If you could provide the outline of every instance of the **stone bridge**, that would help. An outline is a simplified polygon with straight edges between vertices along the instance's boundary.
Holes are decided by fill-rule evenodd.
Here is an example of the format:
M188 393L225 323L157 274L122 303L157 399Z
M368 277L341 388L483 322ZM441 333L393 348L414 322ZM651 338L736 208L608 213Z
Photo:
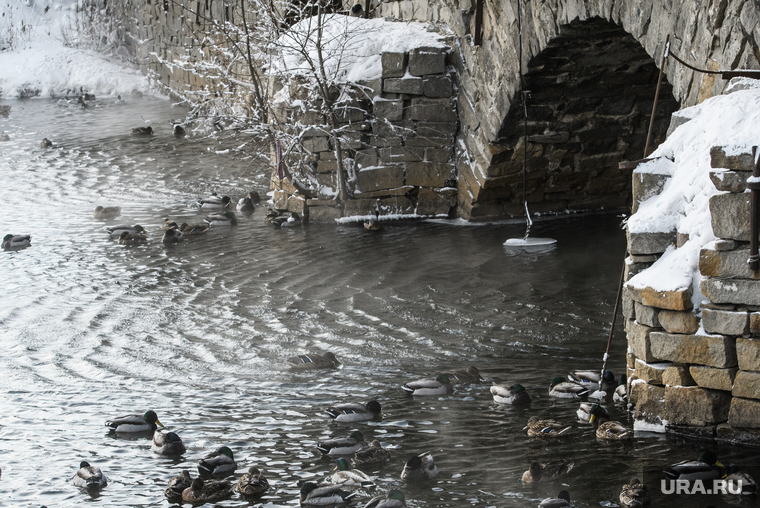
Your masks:
M642 159L665 39L671 35L671 51L694 66L705 69L759 69L760 2L756 0L688 0L669 2L649 0L523 0L523 66L528 99L527 174L527 196L532 212L544 212L622 207L631 202L631 170L618 170L618 161ZM458 70L458 114L460 123L456 159L458 179L458 215L471 221L522 214L523 116L519 93L517 0L483 0L482 45L474 45L476 0L396 0L380 4L376 10L383 16L446 23L458 37L450 61ZM712 95L721 93L727 82L718 76L693 72L671 60L666 65L651 150L664 139L672 111L699 103Z

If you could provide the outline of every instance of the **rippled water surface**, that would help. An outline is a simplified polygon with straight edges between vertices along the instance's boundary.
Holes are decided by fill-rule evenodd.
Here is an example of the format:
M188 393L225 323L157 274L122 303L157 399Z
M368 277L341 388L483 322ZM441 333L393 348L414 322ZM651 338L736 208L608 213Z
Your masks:
M392 448L392 461L366 470L378 479L379 489L401 488L412 506L524 507L567 488L577 506L615 506L620 486L644 468L696 457L703 444L646 433L626 444L598 442L590 428L577 424L573 438L559 442L529 441L521 429L532 413L574 423L577 404L558 404L546 395L551 378L573 369L600 369L625 245L616 215L575 216L536 223L534 234L558 239L555 250L528 253L504 250L504 239L522 234L522 224L467 225L443 221L393 223L377 234L353 225L317 225L277 230L264 222L262 207L235 228L219 228L169 249L160 243L160 226L166 216L190 223L203 217L193 202L212 191L238 197L253 189L266 193L269 174L246 153L244 137L222 140L172 138L169 120L185 114L165 101L145 97L120 103L106 99L86 111L47 100L11 102L12 114L0 122L12 141L0 143L0 232L33 235L33 247L0 255L0 315L2 391L0 395L0 506L169 506L162 493L168 479L206 454L223 444L235 451L239 475L255 464L268 476L273 489L256 505L294 506L303 481L322 479L335 465L315 449L315 442L356 429ZM124 439L106 434L105 419L149 409L184 439L189 451L179 460L153 455L149 438ZM475 364L489 383L458 386L451 397L410 398L399 387L408 380ZM333 423L322 411L331 403L374 399L383 404L383 421L349 425ZM523 486L519 478L531 460L572 459L576 466L563 482ZM398 477L407 458L424 451L432 451L441 474L424 487L404 486ZM523 383L535 398L530 409L496 406L487 388L491 381ZM330 350L344 363L336 370L300 373L288 370L284 357ZM102 467L111 481L98 497L72 487L71 478L82 459ZM108 238L104 226L138 222L150 231L147 246L125 247ZM122 206L122 217L106 222L91 219L97 204ZM616 374L624 369L624 336L617 331L610 366ZM747 460L751 452L712 445L722 459ZM128 134L150 119L157 135L146 139ZM624 411L610 405L612 414L630 426ZM219 506L242 506L250 503L234 497ZM38 146L44 136L57 146L45 151ZM707 506L701 499L681 506Z

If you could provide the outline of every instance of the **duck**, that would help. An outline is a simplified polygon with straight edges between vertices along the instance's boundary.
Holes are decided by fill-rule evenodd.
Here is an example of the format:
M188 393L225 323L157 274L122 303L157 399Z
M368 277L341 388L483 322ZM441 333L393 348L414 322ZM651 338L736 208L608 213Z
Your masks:
M2 249L6 251L19 250L31 246L31 235L18 235L8 234L3 237L2 245Z
M0 142L5 142L10 141L11 138L10 137L6 132L2 131L1 133L0 131Z
M758 494L758 486L752 476L745 472L740 470L738 466L730 464L727 469L726 473L727 475L725 479L729 485L736 491L738 486L741 486L741 495Z
M589 392L590 388L573 382L567 382L563 377L557 376L552 381L550 386L549 395L556 398L571 399L577 400L581 397L587 395Z
M269 489L269 485L268 481L258 469L252 465L248 470L248 472L243 474L239 480L236 487L239 493L246 496L253 496L257 497L262 495Z
M49 140L47 138L43 138L43 139L40 144L40 147L45 149L54 147L53 146L53 143Z
M170 479L164 492L165 496L171 501L181 500L183 491L191 486L193 479L188 470L182 470L182 472L177 476Z
M163 223L162 226L162 230L176 229L180 228L179 224L175 221L171 220L170 218L166 218Z
M351 455L366 446L362 433L359 431L353 431L348 437L342 438L336 438L323 441L317 443L317 449L324 454L331 456L346 455Z
M628 484L622 486L619 496L619 500L622 506L628 508L641 508L649 505L651 501L647 487L636 478L632 478Z
M627 384L627 380L625 375L621 375L618 381L618 385L613 394L613 402L617 403L628 404Z
M151 126L141 126L143 127L138 127L134 128L131 130L132 134L145 136L149 136L153 134L153 130Z
M240 199L237 205L237 211L247 214L251 214L255 212L255 207L250 197L245 197Z
M521 479L525 483L533 483L552 480L564 475L571 471L575 463L564 460L557 460L544 463L532 462L528 470L524 472Z
M186 132L183 126L179 124L174 124L172 130L172 132L175 138L181 138L185 136Z
M159 426L164 427L153 410L148 410L142 415L137 414L124 416L109 420L104 424L109 428L109 432L124 433L154 432Z
M421 454L414 456L408 460L403 469L401 475L401 479L406 481L415 483L425 481L435 477L438 473L438 470L435 464L432 455L428 452L426 452Z
M210 197L202 199L200 203L200 208L204 210L227 210L230 208L231 200L229 196L225 196L219 197L215 194L213 194Z
M141 225L137 224L133 226L124 224L116 226L108 227L106 229L112 237L119 238L123 232L134 233L139 233L144 234L148 232L144 229Z
M451 384L468 383L480 383L484 381L477 367L471 366L464 370L456 370L445 373L449 377Z
M407 383L402 386L402 389L408 393L415 396L434 396L451 394L454 391L448 375L444 374L440 374L434 379L421 379Z
M502 385L494 383L490 388L490 391L493 397L494 402L502 404L509 404L517 406L530 404L532 400L530 395L523 386L518 383L513 384L510 386Z
M277 227L289 227L301 225L301 219L299 215L295 212L291 212L289 216L282 215L275 217L270 220L271 224Z
M703 481L721 478L724 476L725 468L720 462L712 451L708 450L703 450L700 454L698 460L688 460L673 464L664 472L667 478L677 480L685 480L690 481L701 480Z
M93 219L110 219L118 217L121 213L121 208L117 206L104 207L102 206L97 206L93 213Z
M346 503L352 499L358 492L347 492L342 489L342 485L337 485L319 486L312 482L306 482L302 487L300 491L300 504L307 506L332 506Z
M390 490L385 496L381 495L373 497L368 503L364 505L364 508L406 508L405 497L403 493L397 490Z
M338 422L348 422L369 421L381 418L381 406L375 399L366 404L356 403L346 403L334 405L326 410L327 414Z
M268 208L266 213L264 219L266 222L270 222L274 219L280 216L280 214L278 211L271 208Z
M260 203L261 199L259 193L255 190L253 190L248 193L247 197L251 199L252 203L255 205Z
M373 440L370 444L365 446L359 450L355 452L354 456L351 461L352 465L355 467L377 463L383 463L389 460L391 455L389 451L382 447L381 443L377 440Z
M9 105L0 105L0 117L9 117L11 110L11 106Z
M613 374L610 370L605 370L603 380L600 373L591 371L573 371L568 374L568 380L586 387L591 391L599 390L606 391L618 385Z
M237 226L237 220L235 215L233 212L227 211L226 213L220 214L211 215L203 219L208 225L213 226Z
M195 236L205 234L211 227L207 224L194 224L182 223L179 228L184 236Z
M163 433L159 430L154 431L151 449L155 453L167 456L178 456L184 454L186 450L185 446L180 437L174 432Z
M287 358L290 368L294 369L305 370L328 368L334 368L341 364L340 363L332 352L327 352L322 355L314 354L300 355Z
M566 426L559 422L553 419L541 419L536 416L531 416L523 430L527 430L527 434L531 437L550 438L563 437L567 436L572 428L572 426Z
M233 457L233 454L230 448L226 446L222 446L199 461L197 468L201 476L227 476L234 473L237 468L237 465Z
M374 481L366 474L361 471L351 469L348 462L345 458L342 457L337 460L336 472L331 477L330 481L334 484L339 484L347 488L369 488L374 487Z
M538 506L540 508L566 508L571 507L570 498L570 494L564 490L559 492L556 498L548 498L543 500Z
M77 471L72 480L74 485L79 487L96 490L103 488L107 485L107 478L98 467L92 466L86 461L82 461Z
M619 422L615 421L609 419L609 415L605 409L600 406L596 405L596 408L592 409L589 421L596 429L596 435L598 439L613 440L623 440L632 437L632 432Z
M165 230L165 232L162 238L162 242L167 245L174 244L178 243L184 240L182 232L177 229L171 229Z
M577 412L578 419L583 422L590 422L591 417L593 412L597 411L600 416L604 415L608 419L610 419L610 416L606 409L602 407L595 403L581 403Z
M191 486L184 490L182 494L182 500L190 503L197 504L221 501L231 496L233 488L229 481L205 481L200 478L196 478L192 481Z
M130 233L124 230L119 237L118 243L122 245L135 245L142 244L147 242L147 236L143 234L135 233Z

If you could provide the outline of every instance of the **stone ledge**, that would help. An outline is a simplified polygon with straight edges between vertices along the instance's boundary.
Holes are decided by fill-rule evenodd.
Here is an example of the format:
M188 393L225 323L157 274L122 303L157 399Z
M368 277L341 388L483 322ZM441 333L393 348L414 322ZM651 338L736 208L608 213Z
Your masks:
M749 313L745 312L727 311L707 309L703 309L702 316L702 324L706 332L711 334L734 335L734 336L743 335L749 332Z
M669 362L656 363L650 364L645 362L640 359L635 359L635 376L650 385L654 385L663 386L663 377L665 369L673 364Z
M692 309L691 294L691 289L668 291L658 291L649 287L643 289L634 287L627 283L630 296L635 301L646 306L678 311L687 311Z
M735 445L752 446L760 446L760 430L756 430L743 428L735 428L728 424L719 424L716 429L716 438L718 441L730 443Z
M756 429L760 428L760 401L735 397L731 401L730 410L728 418L728 424L735 428L743 428Z
M697 332L699 328L699 322L696 317L692 312L684 311L661 310L658 314L658 320L662 328L669 333L688 334L692 334Z
M676 363L704 365L719 368L726 368L735 367L737 363L735 340L724 336L687 335L671 334L660 332L652 332L649 337L652 356L660 360L669 361Z
M644 305L638 302L635 302L635 311L636 319L639 323L656 328L660 328L660 324L658 319L659 309Z
M736 342L736 347L739 367L741 370L752 371L760 371L760 340L755 340L743 338L738 338Z
M750 217L749 194L745 193L736 194L731 193L713 195L709 201L712 229L716 237L724 239L730 239L742 241L750 241Z
M726 279L711 277L701 279L700 286L702 293L714 303L719 304L735 304L755 306L760 306L760 280L732 279Z
M711 165L712 168L723 168L731 170L753 171L754 163L751 153L743 153L736 155L727 155L724 147L720 146L715 146L710 149Z
M632 400L636 399L635 419L653 423L660 423L667 420L669 425L703 427L724 423L728 418L731 395L727 392L711 390L697 387L667 387L663 388L641 383L632 385Z
M746 190L747 178L753 175L748 171L734 171L721 169L719 170L712 170L709 172L709 176L713 184L717 190L724 192L742 193Z
M662 381L665 386L670 387L686 387L695 386L696 384L689 372L689 367L681 365L671 365L666 368L662 376Z
M733 386L732 394L734 397L738 397L752 399L760 399L760 372L747 371L741 370L736 375Z
M675 245L677 240L676 235L676 231L669 232L647 233L631 233L626 227L626 231L629 254L636 255L661 254L671 245Z
M718 249L716 244L716 249L703 249L700 251L699 264L700 273L704 276L714 277L733 278L758 279L758 274L749 269L747 261L749 257L749 249L725 250Z
M636 358L648 363L656 360L651 351L650 338L651 328L632 320L627 320L625 324L625 329L627 336L629 347Z
M719 369L711 367L691 365L689 369L690 374L699 387L730 392L732 388L735 376L738 369L734 368Z

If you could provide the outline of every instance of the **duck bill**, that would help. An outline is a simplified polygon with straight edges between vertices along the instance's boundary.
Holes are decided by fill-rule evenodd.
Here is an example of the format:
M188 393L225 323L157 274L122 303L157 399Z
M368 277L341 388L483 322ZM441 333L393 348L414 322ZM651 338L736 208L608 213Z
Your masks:
M726 468L725 467L720 461L716 461L715 465L722 468Z
M594 415L592 414L589 419L589 423L594 423L594 422L596 419L596 415Z
M158 420L157 419L155 423L159 426L163 428L166 427Z

